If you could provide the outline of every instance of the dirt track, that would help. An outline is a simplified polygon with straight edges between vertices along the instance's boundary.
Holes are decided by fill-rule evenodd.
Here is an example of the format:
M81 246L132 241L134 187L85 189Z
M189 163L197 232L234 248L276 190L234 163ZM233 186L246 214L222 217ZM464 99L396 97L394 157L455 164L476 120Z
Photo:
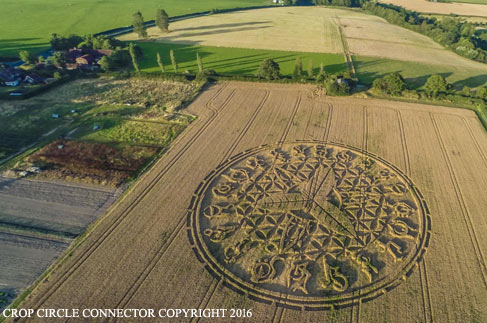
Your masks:
M39 308L249 308L254 312L252 319L242 321L273 322L320 321L334 319L340 322L369 322L381 319L390 322L462 322L474 320L487 321L487 309L483 300L487 299L486 237L480 233L487 231L486 200L478 197L487 185L487 135L473 112L465 110L367 99L312 97L312 87L238 83L223 83L206 90L188 109L199 117L173 144L170 150L113 209L76 250L27 298L22 307ZM330 311L298 311L254 301L235 292L210 275L194 254L187 236L187 212L193 193L207 174L233 155L258 145L304 140L328 141L350 145L361 151L376 154L394 165L410 178L422 192L428 204L432 219L431 237L426 255L398 287L367 303L357 302L343 309Z

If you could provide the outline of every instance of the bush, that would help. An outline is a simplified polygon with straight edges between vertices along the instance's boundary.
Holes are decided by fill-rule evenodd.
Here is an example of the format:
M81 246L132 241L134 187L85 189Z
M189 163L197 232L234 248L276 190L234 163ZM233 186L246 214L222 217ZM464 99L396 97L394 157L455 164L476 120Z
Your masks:
M258 72L258 76L265 79L270 80L279 79L280 77L280 69L279 64L274 61L271 59L265 59L261 64Z

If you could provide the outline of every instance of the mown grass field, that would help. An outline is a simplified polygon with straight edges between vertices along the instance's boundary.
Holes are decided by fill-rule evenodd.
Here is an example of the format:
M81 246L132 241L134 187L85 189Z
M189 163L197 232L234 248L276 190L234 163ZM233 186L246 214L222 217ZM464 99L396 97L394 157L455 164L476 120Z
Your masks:
M138 42L138 45L142 47L144 53L144 57L141 63L142 70L150 72L161 71L155 58L159 51L167 72L174 72L170 58L170 49L174 50L175 55L178 66L178 72L188 71L195 74L198 70L196 59L196 53L198 53L202 59L205 69L212 69L219 73L225 73L241 75L253 75L257 72L260 65L263 60L269 58L274 59L280 66L282 75L292 75L297 57L301 58L303 65L303 69L307 70L308 61L312 60L315 73L319 72L319 68L321 61L325 66L325 70L330 73L342 72L346 70L346 66L343 54L313 53L254 49L233 48L210 46L187 45L168 43L146 42Z
M454 89L461 90L464 86L475 87L485 84L487 81L487 74L477 74L477 71L473 69L468 69L452 66L431 65L404 61L362 56L355 56L353 59L359 81L366 84L372 84L373 80L384 76L390 73L397 72L401 73L411 89L419 89L423 87L428 77L434 74L440 74L444 76L448 82L452 84Z
M227 8L265 5L269 5L271 1L263 0L211 0L207 1L191 0L144 0L140 1L118 0L105 1L93 0L68 1L48 0L39 1L35 0L25 0L21 2L13 0L2 0L0 14L0 56L17 55L19 50L27 49L36 52L47 48L49 36L53 33L64 34L83 34L94 33L109 29L131 25L132 21L132 14L140 10L146 20L154 19L157 8L164 8L170 16L185 14L209 10L216 8L220 9Z

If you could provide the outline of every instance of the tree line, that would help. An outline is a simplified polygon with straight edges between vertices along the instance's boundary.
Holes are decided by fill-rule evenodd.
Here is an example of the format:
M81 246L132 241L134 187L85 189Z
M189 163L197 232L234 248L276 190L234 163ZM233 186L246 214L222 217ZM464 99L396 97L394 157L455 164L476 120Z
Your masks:
M450 94L456 95L460 95L466 98L475 98L487 101L487 85L482 86L473 91L470 87L466 86L459 92L453 90L452 85L440 74L430 75L424 86L424 93L426 94L427 98L440 99ZM395 96L403 96L409 92L413 92L418 93L414 91L408 90L406 81L399 72L395 72L374 80L371 88L377 93Z

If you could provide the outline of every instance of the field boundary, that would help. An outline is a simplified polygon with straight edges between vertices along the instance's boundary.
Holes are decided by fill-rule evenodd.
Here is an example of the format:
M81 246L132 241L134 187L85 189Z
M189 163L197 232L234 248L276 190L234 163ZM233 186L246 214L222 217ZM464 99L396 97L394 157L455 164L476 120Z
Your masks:
M352 79L357 80L355 67L354 67L352 55L349 48L347 40L344 34L343 26L341 25L340 20L336 15L334 19L338 28L341 42L343 48L344 56L350 75Z

